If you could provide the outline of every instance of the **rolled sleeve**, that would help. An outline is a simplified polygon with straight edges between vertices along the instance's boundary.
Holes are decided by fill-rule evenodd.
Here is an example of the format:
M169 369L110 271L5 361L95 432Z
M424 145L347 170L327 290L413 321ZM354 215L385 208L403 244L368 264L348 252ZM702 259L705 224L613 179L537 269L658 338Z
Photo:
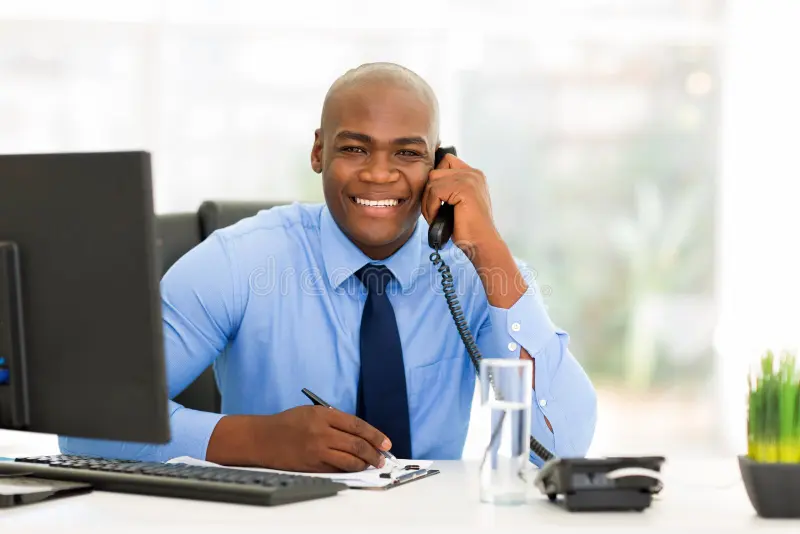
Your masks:
M596 422L596 396L594 388L581 366L568 349L569 335L554 325L542 301L533 290L523 295L511 308L505 309L489 306L489 321L492 327L484 332L487 338L483 344L486 357L519 358L522 347L535 361L535 383L531 395L531 435L557 457L581 457L586 454L593 438ZM530 458L534 464L541 466L544 461L531 451ZM547 420L552 425L552 432L547 425Z

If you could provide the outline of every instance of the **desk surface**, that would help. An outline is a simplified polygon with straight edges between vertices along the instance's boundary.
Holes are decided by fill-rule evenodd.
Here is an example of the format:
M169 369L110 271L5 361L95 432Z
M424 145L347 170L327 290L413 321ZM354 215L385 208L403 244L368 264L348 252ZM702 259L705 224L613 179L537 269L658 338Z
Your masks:
M477 465L473 462L435 462L442 474L385 492L349 490L331 498L275 507L259 507L99 492L15 509L0 510L0 532L43 532L74 533L100 532L118 534L129 531L212 533L284 533L294 532L343 533L368 532L372 534L399 531L415 533L448 531L460 533L490 531L530 533L581 530L585 532L679 532L691 526L691 531L731 532L762 531L800 532L800 520L762 520L755 515L742 486L735 457L717 460L676 460L664 466L665 487L649 509L641 513L571 514L550 503L535 490L528 505L501 507L479 503Z

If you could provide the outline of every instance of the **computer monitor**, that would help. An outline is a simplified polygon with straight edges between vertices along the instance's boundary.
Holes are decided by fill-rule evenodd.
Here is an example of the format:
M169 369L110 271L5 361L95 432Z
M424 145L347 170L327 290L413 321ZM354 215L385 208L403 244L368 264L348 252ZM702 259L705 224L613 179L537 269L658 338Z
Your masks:
M156 266L150 155L145 152L107 152L95 153L0 155L0 428L82 437L158 444L170 441L167 391L159 291L159 270Z

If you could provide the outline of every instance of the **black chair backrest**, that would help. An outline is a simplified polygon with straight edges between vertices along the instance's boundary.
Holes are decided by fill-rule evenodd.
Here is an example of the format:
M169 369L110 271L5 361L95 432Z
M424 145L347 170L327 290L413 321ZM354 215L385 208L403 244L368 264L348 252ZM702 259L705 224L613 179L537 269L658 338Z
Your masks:
M159 215L156 220L157 251L163 275L181 257L218 229L231 225L264 209L268 209L280 204L273 202L206 201L202 204L197 213L186 213ZM221 399L213 370L213 366L209 366L202 374L173 400L187 408L206 412L221 413Z
M201 229L197 213L191 212L189 213L178 213L157 215L155 221L156 247L161 275L162 277L173 264L201 241Z
M202 203L198 211L202 240L211 235L214 231L231 225L241 220L257 214L260 211L284 204L280 202L256 201L219 201L209 200Z
M196 211L191 213L181 213L157 215L155 222L156 244L157 254L160 264L162 277L176 261L201 242L201 232L199 219ZM190 409L219 413L221 402L212 367L210 366L202 374L174 399L178 403Z

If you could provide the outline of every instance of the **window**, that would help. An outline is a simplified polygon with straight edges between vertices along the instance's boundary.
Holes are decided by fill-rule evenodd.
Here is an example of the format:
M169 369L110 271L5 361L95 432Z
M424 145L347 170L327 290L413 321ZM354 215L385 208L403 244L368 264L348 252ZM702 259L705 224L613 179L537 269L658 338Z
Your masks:
M84 2L0 2L0 152L145 148L153 152L157 211L193 210L206 198L322 200L319 178L309 167L309 153L325 91L338 74L365 61L392 60L416 70L435 87L443 109L442 139L489 177L497 224L516 254L535 268L553 319L572 334L571 349L590 373L600 393L601 415L594 451L604 453L652 451L703 450L717 445L709 383L713 379L717 201L722 1L609 0L545 2L407 1L399 14L396 5L341 2L307 1L279 5L244 0ZM476 418L464 455L479 455L483 426Z

